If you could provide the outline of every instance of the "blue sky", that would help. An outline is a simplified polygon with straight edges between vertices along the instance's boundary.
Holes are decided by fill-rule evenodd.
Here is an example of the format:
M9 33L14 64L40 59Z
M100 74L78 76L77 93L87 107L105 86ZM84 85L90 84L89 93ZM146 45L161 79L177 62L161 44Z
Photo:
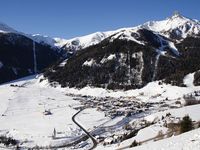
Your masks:
M0 21L5 23L19 31L27 33L38 33L55 37L70 38L78 36L84 35L98 31L104 31L117 29L123 27L128 27L135 26L150 20L161 20L167 17L172 15L175 10L188 17L200 20L200 0L2 0L0 6L1 4L0 15Z

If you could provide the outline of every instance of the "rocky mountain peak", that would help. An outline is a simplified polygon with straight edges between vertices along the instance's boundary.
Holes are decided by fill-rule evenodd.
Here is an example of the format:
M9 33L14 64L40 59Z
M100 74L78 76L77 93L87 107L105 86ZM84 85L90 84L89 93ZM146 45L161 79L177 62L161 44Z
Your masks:
M177 11L176 10L170 18L173 19L179 18L183 19L187 18L183 16L180 12Z

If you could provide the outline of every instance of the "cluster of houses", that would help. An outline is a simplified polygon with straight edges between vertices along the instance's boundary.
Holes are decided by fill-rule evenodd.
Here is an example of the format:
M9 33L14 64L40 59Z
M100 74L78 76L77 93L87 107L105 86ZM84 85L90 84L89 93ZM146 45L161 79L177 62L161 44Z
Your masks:
M105 117L106 116L113 118L121 116L124 116L129 117L140 113L145 112L151 111L155 109L165 110L171 107L172 104L166 104L168 103L166 102L170 100L164 100L159 102L143 102L135 97L122 97L118 98L108 97L102 97L82 96L76 96L78 95L74 96L74 100L77 100L81 102L81 107L84 108L95 108L99 111L101 111L105 113Z
M145 108L145 104L141 102L140 103L137 99L131 98L122 98L124 97L118 98L113 98L109 97L101 98L86 96L88 97L77 97L73 99L78 100L82 103L83 106L90 108L97 108L98 111L102 111L106 114L104 115L113 118L120 116L129 116L133 115L137 113L140 113L146 110Z
M167 109L172 105L169 99L163 99L163 100L159 102L143 102L135 97L122 97L118 98L108 97L99 97L70 95L74 97L73 100L77 100L82 103L81 104L77 109L90 108L95 108L99 111L100 111L104 112L105 116L107 116L111 118L120 117L118 116L131 117L135 117L135 115L143 115L152 111L166 110ZM122 141L132 137L141 129L151 124L150 122L150 124L144 120L140 120L136 125L131 123L132 124L126 124L122 127L123 133L119 132L119 133L116 132L113 134L105 136L104 134L100 134L95 136L98 142L102 142L104 146L105 145L117 143L119 143ZM174 104L174 99L173 102Z

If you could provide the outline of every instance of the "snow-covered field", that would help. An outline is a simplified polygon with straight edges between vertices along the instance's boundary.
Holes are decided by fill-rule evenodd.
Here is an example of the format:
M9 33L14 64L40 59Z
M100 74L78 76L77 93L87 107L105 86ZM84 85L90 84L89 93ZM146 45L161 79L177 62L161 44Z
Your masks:
M38 83L38 79L35 78L35 76L31 76L12 83L6 84L0 86L0 95L1 99L0 110L0 135L6 135L25 142L23 146L32 146L36 145L43 146L54 145L60 142L68 143L74 139L82 134L82 132L72 121L72 116L78 111L73 108L80 106L80 102L73 100L73 97L66 96L64 92L55 88L42 86ZM104 122L108 121L108 118L105 118L103 113L98 112L94 109L86 109L79 115L77 120L81 122L86 128L91 129L95 126L102 124ZM57 133L56 137L60 137L56 140L52 140L53 130L55 129ZM45 110L53 113L49 115L45 115Z
M71 119L72 115L77 111L73 109L73 105L78 105L78 102L72 100L72 98L65 96L65 94L57 90L50 88L44 88L39 86L35 81L34 76L33 79L26 79L18 82L12 83L21 87L11 87L10 84L7 84L0 86L0 92L1 90L0 96L3 101L3 109L0 109L2 115L0 118L0 127L2 132L22 141L33 141L27 144L49 145L51 141L51 137L53 133L54 127L58 132L63 132L68 140L81 133L80 132L73 123ZM52 113L52 115L44 115L45 110L50 110Z
M79 107L83 107L80 101L73 99L76 97L69 96L69 94L86 95L100 97L106 97L108 96L117 98L124 97L136 98L136 100L146 103L147 102L159 102L166 100L169 105L173 104L178 100L183 106L184 102L183 95L191 93L195 91L199 91L200 87L195 87L192 83L194 74L189 74L184 78L184 82L188 87L178 87L164 84L160 85L156 82L149 83L148 85L141 89L125 91L111 91L99 88L94 88L88 87L81 89L60 88L59 86L51 87L46 79L39 83L39 81L44 78L40 75L36 76L32 76L15 81L6 84L0 85L0 95L1 99L0 108L0 134L9 137L22 141L22 146L28 147L41 146L57 146L72 142L80 137L84 133L72 120L72 116L77 112ZM85 108L81 113L76 116L76 120L88 131L92 131L97 134L99 126L103 129L108 130L101 136L111 136L116 133L122 133L126 130L122 129L123 121L124 117L123 116L112 119L105 116L104 112L99 111L95 108ZM190 149L191 147L199 149L200 133L200 129L195 130L184 134L153 143L153 140L145 143L134 149L146 149L152 147L156 149L178 149L178 147L185 149ZM200 104L190 106L162 111L158 112L154 111L150 114L146 114L138 118L133 117L129 119L129 123L138 122L141 120L145 120L151 122L155 120L161 120L162 116L170 113L172 117L181 118L186 115L189 115L193 121L199 121ZM165 134L169 130L163 126L163 121L157 121L156 123L140 130L136 136L122 142L104 146L100 142L96 149L117 149L129 146L134 140L139 141L143 141L156 137L160 131ZM91 142L89 140L85 143L81 143L80 145L87 145L82 149L88 149ZM51 138L56 130L56 138ZM185 144L180 145L181 141ZM108 134L111 130L112 134ZM160 106L158 105L158 111ZM75 147L79 149L81 147Z

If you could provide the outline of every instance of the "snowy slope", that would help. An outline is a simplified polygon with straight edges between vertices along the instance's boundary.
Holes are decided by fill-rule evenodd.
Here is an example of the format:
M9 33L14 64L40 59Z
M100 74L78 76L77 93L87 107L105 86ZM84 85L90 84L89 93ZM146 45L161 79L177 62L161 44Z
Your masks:
M76 50L83 49L93 45L95 45L99 43L103 40L109 36L114 32L110 31L108 32L98 32L87 35L82 37L78 37L65 41L65 44L62 46L65 47L67 49L72 48L70 49ZM62 44L64 43L58 43L58 45Z
M149 149L154 150L199 150L200 148L200 129L196 129L196 130L191 131L183 134L166 139L160 141L154 142L133 148L129 148L132 150L145 150Z
M32 147L36 145L42 146L55 145L59 145L63 143L68 143L74 140L82 134L82 130L73 123L72 116L79 110L73 109L82 105L77 101L73 100L73 97L66 96L64 92L58 88L53 88L40 83L39 82L38 76L30 76L0 86L1 107L0 108L0 136L3 135L9 136L21 141L21 142L26 141L22 146ZM82 125L91 130L95 126L99 125L110 120L110 118L105 117L103 112L97 112L96 109L85 109L80 115L77 119ZM54 129L56 130L58 139L53 140L52 137ZM50 110L51 115L44 115L45 110Z
M26 34L26 36L27 36L33 40L37 41L36 42L49 45L53 47L64 48L67 50L79 50L99 43L103 40L109 36L114 32L111 31L107 31L109 32L98 32L90 34L85 36L72 38L73 39L69 39L57 38L59 37L54 38L47 36L46 36L39 34L32 34L34 35Z
M68 99L65 95L54 89L38 87L35 82L34 77L30 77L17 82L12 83L18 85L23 85L23 87L11 87L10 84L7 84L0 86L1 92L0 94L4 101L2 103L4 107L0 109L0 113L4 115L0 117L1 126L1 130L0 134L4 134L5 130L10 136L23 141L26 139L32 140L26 144L30 145L28 146L35 145L36 142L40 145L48 145L51 141L51 137L54 128L59 131L63 133L66 137L65 141L72 139L78 134L79 130L73 124L70 117L76 112L72 107L74 105L78 105L78 103L74 101L70 98ZM50 109L53 115L45 116L43 113L44 111ZM66 114L68 114L69 118L66 117Z
M180 135L168 137L169 138L165 139L156 142L153 140L156 136L157 138L158 133L162 131L163 134L166 134L168 132L168 128L165 126L163 126L163 122L167 121L169 123L178 121L180 120L176 120L181 118L185 116L185 115L189 115L193 121L200 121L200 116L198 115L199 113L200 105L192 105L194 106L189 106L181 108L175 109L169 109L169 110L156 113L154 113L143 118L143 119L151 122L155 120L161 120L156 123L140 130L139 131L136 136L124 141L119 144L114 144L106 146L102 146L100 143L98 147L96 148L99 150L103 149L107 150L118 149L123 149L144 150L149 149L149 148L153 150L171 150L182 149L187 150L194 149L196 150L196 148L199 149L200 143L199 145L200 137L200 129L197 129ZM146 141L140 146L133 148L129 148L130 144L135 140L141 142ZM172 118L168 118L164 121L162 121L162 117L170 113L172 117ZM177 118L174 120L172 119Z
M198 91L200 88L199 86L193 86L183 87L173 86L169 84L165 84L159 85L159 81L155 81L157 82L151 82L144 87L140 89L139 89L124 91L117 90L117 91L102 89L104 88L98 88L90 87L88 86L81 89L71 88L64 88L63 90L68 93L75 94L85 95L89 96L104 97L108 96L117 98L122 97L136 97L140 99L142 100L140 101L160 101L167 98L172 99L177 99L183 97L184 94L193 93L191 92ZM154 97L159 94L161 94L155 98L150 98L153 97ZM188 82L190 83L194 81L189 80Z
M184 83L187 87L191 87L194 86L194 82L193 84L194 80L194 74L196 73L192 73L188 74L187 77L186 75L184 79Z
M166 36L169 37L169 33L167 32L172 32L174 30L176 34L182 37L182 38L186 38L189 35L197 34L200 33L200 25L199 21L190 19L183 16L177 13L174 14L174 15L164 20L160 21L151 21L146 23L140 26L143 28L144 28L157 32Z

